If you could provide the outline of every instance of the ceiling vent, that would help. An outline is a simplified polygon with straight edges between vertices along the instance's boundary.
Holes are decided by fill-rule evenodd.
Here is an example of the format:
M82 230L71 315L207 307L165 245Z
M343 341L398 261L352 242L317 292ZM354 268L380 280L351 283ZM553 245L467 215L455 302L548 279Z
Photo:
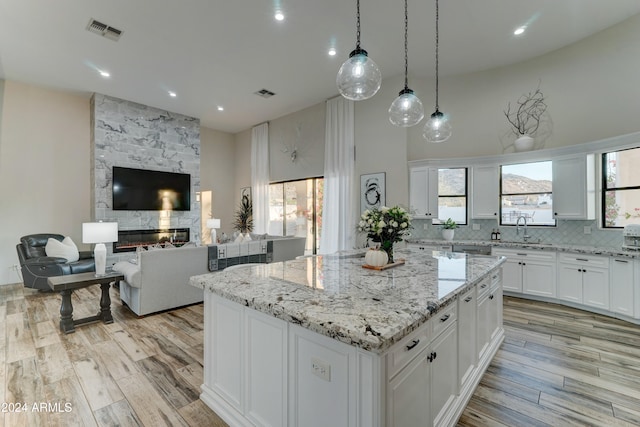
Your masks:
M120 30L103 23L91 18L86 28L90 32L104 37L114 41L118 41L121 36L123 32Z
M266 89L262 89L253 93L264 98L269 98L275 95L275 93Z

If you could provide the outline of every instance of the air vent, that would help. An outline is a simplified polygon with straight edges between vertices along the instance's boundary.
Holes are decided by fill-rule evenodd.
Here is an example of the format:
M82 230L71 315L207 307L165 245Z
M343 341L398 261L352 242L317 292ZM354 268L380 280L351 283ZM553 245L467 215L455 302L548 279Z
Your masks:
M266 89L262 89L253 93L264 98L270 98L270 97L275 95L275 93Z
M90 32L104 37L114 41L118 41L121 36L123 32L120 30L103 23L91 18L86 28Z

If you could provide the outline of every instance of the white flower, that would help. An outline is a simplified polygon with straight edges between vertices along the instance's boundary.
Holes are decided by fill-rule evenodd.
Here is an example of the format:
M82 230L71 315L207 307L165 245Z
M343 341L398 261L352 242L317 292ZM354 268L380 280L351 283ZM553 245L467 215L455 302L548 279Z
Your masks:
M400 226L402 227L400 228L405 228L407 227L407 223L405 222L403 222Z
M366 222L364 221L360 221L359 224L360 227L364 227L366 224Z
M367 221L368 224L372 224L373 223L373 219L369 218Z
M388 231L389 233L393 233L394 230L391 228L389 228Z
M380 209L381 212L383 213L387 213L389 210L390 209L386 206L382 206Z
M386 225L386 223L382 220L380 220L377 225L380 228L384 228Z

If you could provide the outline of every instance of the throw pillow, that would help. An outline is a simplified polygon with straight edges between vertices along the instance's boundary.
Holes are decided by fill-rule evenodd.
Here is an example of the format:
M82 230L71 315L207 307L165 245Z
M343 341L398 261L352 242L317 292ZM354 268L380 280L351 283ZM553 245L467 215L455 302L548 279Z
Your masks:
M79 257L79 252L77 247L70 237L66 236L61 242L53 238L49 238L45 247L45 252L47 256L52 257L59 257L67 259L68 262L73 262L78 261Z

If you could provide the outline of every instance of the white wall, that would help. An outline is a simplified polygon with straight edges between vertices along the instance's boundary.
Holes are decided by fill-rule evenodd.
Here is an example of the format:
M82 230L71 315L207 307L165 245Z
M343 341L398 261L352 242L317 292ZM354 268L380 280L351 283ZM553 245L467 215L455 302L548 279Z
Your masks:
M201 149L200 184L201 191L212 191L212 217L221 219L221 229L217 231L219 236L223 232L232 233L231 225L236 202L236 188L234 184L235 178L235 139L233 134L223 132L201 127L200 132Z
M50 232L71 236L80 249L91 249L81 243L81 223L90 221L90 117L89 98L65 92L56 91L6 80L2 102L2 126L0 130L0 192L3 196L0 206L0 216L2 223L0 230L0 284L15 283L22 281L11 267L18 262L15 246L22 235Z
M551 148L595 141L640 130L640 122L637 118L640 95L640 86L637 81L640 70L640 15L575 44L526 62L480 73L440 78L440 110L451 115L453 134L449 141L443 144L428 144L421 136L423 123L410 129L408 137L408 160L493 155L514 151L511 146L515 137L511 134L503 112L509 101L515 102L521 94L534 90L540 80L541 89L545 96L552 125L550 134L545 141L536 140L537 148ZM428 114L433 113L435 80L417 81L413 88L424 93L421 97Z

